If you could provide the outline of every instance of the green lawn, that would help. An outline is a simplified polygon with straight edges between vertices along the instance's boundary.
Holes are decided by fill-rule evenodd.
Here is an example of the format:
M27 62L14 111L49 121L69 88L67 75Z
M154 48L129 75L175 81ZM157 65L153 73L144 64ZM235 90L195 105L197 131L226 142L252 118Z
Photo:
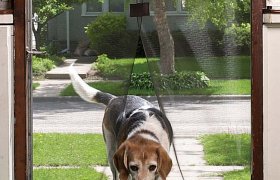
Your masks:
M96 172L94 169L90 168L83 168L65 169L58 168L54 169L35 169L33 172L33 179L36 180L106 180L109 178L108 177L101 173Z
M223 174L224 180L251 180L250 173L251 175L251 171L250 168L246 167L244 170L234 171L228 172Z
M161 92L162 94L177 95L250 95L251 93L251 80L247 80L243 79L245 80L214 80L210 81L210 87L206 88L196 89L191 89ZM104 82L99 82L89 83L89 85L94 87L104 92L107 92L118 96L121 95L125 95L126 91L124 83L120 82L106 81L102 81ZM151 90L130 89L129 94L146 96L150 96L155 94L153 90L152 90ZM59 94L62 96L74 96L78 95L74 92L72 85L70 85Z
M250 79L250 56L233 56L229 57L209 57L205 58L185 57L175 58L175 67L176 71L201 71L205 72L207 76L211 79ZM106 65L100 73L106 77L118 77L127 78L131 71L133 59L115 59L105 63ZM148 72L148 66L146 58L136 58L133 72L138 73L144 72ZM150 70L158 72L158 68L157 64L159 59L155 58L150 58L149 60Z
M200 139L202 143L204 151L204 155L206 162L210 165L218 166L229 165L237 165L244 166L247 167L243 170L228 172L223 174L225 180L250 180L250 170L249 168L251 160L251 138L250 134L214 134L212 135L203 135Z
M204 135L201 137L201 141L203 145L205 154L205 160L206 160L208 164L213 165L250 165L251 160L251 156L250 151L251 153L251 147L250 143L251 137L249 134L215 134L213 135Z
M62 134L54 133L42 134L35 133L33 136L33 164L35 168L34 173L34 179L43 180L71 180L82 179L86 180L106 178L108 178L101 173L97 173L93 168L94 165L108 165L107 160L105 145L102 135L98 134ZM36 168L37 167L45 167L52 167L51 169L45 168ZM69 168L61 168L61 166L71 167Z
M34 90L41 85L38 83L32 83L32 90Z
M51 134L39 134L35 133L33 137L33 152L34 150L33 162L34 166L79 166L102 165L107 165L105 145L103 139L102 135L92 134Z

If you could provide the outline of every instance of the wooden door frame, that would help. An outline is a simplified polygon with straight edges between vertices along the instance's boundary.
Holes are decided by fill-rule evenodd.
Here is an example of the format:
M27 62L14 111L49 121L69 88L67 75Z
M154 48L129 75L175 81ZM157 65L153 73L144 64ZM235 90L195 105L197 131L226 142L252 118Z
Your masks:
M25 38L26 31L25 26L26 22L25 13L25 6L26 0L14 0L14 12L13 10L14 18L14 23L15 29L14 33L15 37L15 54L14 75L15 83L14 87L15 95L15 104L14 108L15 118L15 142L14 156L15 179L18 180L28 180L28 173L29 169L28 165L28 131L27 133L29 104L28 98L29 98L27 77L28 77L26 57L26 36ZM251 12L252 26L251 54L252 62L252 91L251 112L252 120L251 118L252 130L252 180L263 180L263 67L262 24L263 20L262 17L263 13L262 11L265 6L265 0L252 0L251 3L252 8Z
M27 160L28 156L27 147L28 145L27 130L28 114L27 114L29 106L28 103L28 89L27 76L26 49L26 31L25 27L26 23L26 12L25 10L26 0L14 0L14 23L15 31L14 29L15 43L15 52L14 75L15 84L14 87L14 95L15 99L14 112L15 117L14 136L14 175L16 180L28 180L28 171Z
M251 70L252 81L251 86L251 126L252 148L252 172L251 179L256 180L261 180L264 178L263 169L263 9L265 8L266 0L251 0L251 26L252 24L251 33L251 65L252 63Z

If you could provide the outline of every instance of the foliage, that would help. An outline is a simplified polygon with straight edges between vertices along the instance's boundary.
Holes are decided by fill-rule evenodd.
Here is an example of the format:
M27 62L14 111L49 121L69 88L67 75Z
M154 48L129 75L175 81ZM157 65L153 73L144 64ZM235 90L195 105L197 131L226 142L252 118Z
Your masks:
M108 54L101 54L103 55L99 55L97 59L95 64L95 68L104 75L107 74L105 75L109 76L115 73L117 69L117 65L114 63L113 62L107 55Z
M241 46L249 46L250 42L250 0L233 0L235 1L229 0L192 0L186 2L187 10L188 10L189 18L193 21L197 22L201 27L205 27L209 22L213 24L216 28L227 35L231 35L232 37L236 39L236 45Z
M132 73L131 76L131 80L130 84L132 88L139 89L153 89L154 87L152 78L150 74L151 73L144 72L142 73Z
M41 76L45 74L45 73L58 65L62 63L64 59L63 57L55 56L43 56L39 57L37 56L33 56L32 59L32 69L34 76Z
M36 42L36 48L39 50L41 46L41 42L42 34L46 26L49 21L50 20L60 14L66 11L73 9L72 5L75 3L79 3L87 1L85 0L37 0L33 0L32 3L32 7L33 13L32 11L33 17L36 13L38 16L38 21L32 21L32 27L34 34ZM34 27L37 22L37 28Z
M143 72L145 73L135 74L134 72L131 77L131 84L130 84L132 88L141 89L153 89L154 87L153 82L155 83L154 84L158 83L160 89L168 89L177 90L186 89L201 88L205 88L209 86L209 78L202 72L176 72L172 74L168 75L161 74L155 74L153 80L150 74L150 73Z
M135 44L135 48L136 48L135 39L131 39L132 35L126 30L126 19L125 15L116 15L112 13L107 13L97 17L94 21L90 23L85 27L85 31L91 42L91 47L96 50L101 54L105 53L109 55L111 57L122 57L126 55L126 53L130 53L134 51L131 46L131 43ZM137 36L132 36L135 37Z
M250 45L250 36L251 28L250 23L241 23L240 25L236 24L233 24L229 27L225 29L225 34L230 37L235 37L234 40L234 44L232 45L243 46L245 45L248 46Z
M33 74L36 76L44 75L45 73L55 67L54 63L51 59L47 58L43 58L37 57L36 56L32 58L32 66Z
M206 88L177 90L173 90L169 92L165 91L160 92L164 95L220 95L250 95L251 93L251 81L249 80L211 80L209 87ZM99 82L89 83L89 85L103 92L107 92L118 96L127 95L127 89L125 88L127 84L123 82L115 81L101 81L103 82ZM152 89L140 89L130 88L128 92L128 94L134 95L145 96L154 96L156 92ZM73 85L70 85L64 89L60 94L62 96L77 96L72 86Z
M235 1L229 0L192 0L186 2L187 11L188 11L190 19L197 22L201 25L203 26L207 25L207 22L210 22L220 29L223 29L227 27L233 23L245 23L250 22L250 0L233 0Z
M56 55L57 54L59 49L58 50L58 45L57 44L53 42L49 42L45 47L42 48L45 48L41 50L44 51L49 55Z

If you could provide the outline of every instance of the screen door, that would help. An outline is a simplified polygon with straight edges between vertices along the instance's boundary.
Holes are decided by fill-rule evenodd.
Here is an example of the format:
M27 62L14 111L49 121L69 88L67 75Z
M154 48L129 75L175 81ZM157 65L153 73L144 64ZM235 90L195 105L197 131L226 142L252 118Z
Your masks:
M251 169L251 74L250 35L251 31L250 14L250 1L235 1L222 0L217 3L210 1L160 0L127 1L123 0L92 0L82 3L37 2L33 0L33 48L39 52L32 58L33 72L33 179L113 179L109 166L102 134L102 121L105 109L105 105L85 102L75 94L68 76L68 68L71 64L85 81L95 88L117 96L137 95L146 99L165 114L170 121L174 132L174 140L169 152L174 166L166 179L235 179L250 179ZM130 17L130 4L149 3L149 13L139 17ZM125 111L126 105L125 100L121 106Z

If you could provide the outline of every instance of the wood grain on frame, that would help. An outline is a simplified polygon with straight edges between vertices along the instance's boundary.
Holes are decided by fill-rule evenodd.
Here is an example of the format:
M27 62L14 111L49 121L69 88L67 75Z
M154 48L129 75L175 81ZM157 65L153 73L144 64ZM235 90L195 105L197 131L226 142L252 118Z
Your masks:
M15 124L14 155L15 180L23 180L27 179L27 130L27 97L27 82L26 61L25 28L25 0L14 0L14 23L15 29L14 33L15 37L15 62L14 66L15 70L14 69L15 87L14 85L15 91L15 104L14 108L15 118Z
M251 46L252 68L252 90L251 113L252 119L251 123L252 135L252 180L263 180L263 29L262 31L263 25L262 26L263 16L262 11L265 6L265 0L251 0L252 6L251 14L252 24L252 35Z

